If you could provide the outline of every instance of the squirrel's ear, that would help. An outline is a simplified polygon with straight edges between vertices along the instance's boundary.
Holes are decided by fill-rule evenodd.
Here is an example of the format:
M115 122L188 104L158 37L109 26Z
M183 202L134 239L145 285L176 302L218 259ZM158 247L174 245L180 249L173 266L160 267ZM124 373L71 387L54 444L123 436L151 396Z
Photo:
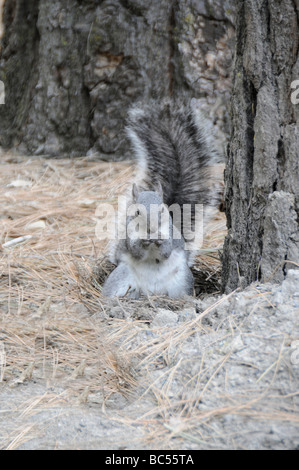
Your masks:
M139 194L139 192L136 184L134 183L132 187L132 193L134 202L136 202L138 198Z
M156 187L156 191L161 197L163 200L163 191L162 186L160 180L158 180Z

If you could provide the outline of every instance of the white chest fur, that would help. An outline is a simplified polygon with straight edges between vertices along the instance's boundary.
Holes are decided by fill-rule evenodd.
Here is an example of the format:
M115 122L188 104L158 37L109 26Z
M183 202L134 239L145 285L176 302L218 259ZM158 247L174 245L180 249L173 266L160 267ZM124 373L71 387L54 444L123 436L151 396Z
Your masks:
M129 269L131 281L134 285L132 287L133 289L140 290L145 294L154 295L165 294L171 297L180 297L185 290L187 281L186 270L187 269L186 256L183 250L173 250L168 259L157 261L151 257L147 260L141 261L137 260L127 253L122 255L122 260Z

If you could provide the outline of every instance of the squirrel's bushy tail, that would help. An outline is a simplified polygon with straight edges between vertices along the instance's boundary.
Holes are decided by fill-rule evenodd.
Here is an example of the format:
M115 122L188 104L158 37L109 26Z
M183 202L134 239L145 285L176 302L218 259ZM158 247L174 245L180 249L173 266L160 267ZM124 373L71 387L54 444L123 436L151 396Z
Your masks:
M148 190L153 189L159 180L162 186L165 204L170 205L176 203L182 207L185 204L203 204L210 207L217 205L217 190L211 174L211 166L219 160L219 155L215 149L209 123L191 103L185 104L175 102L171 100L165 100L161 102L151 102L137 105L130 110L127 126L127 130L141 173L141 185Z

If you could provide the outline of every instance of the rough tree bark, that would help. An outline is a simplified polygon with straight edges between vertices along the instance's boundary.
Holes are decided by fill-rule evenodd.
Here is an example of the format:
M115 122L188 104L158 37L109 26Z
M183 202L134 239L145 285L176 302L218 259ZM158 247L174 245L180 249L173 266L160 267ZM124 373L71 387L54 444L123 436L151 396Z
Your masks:
M236 52L231 104L232 118L232 131L226 171L226 209L228 225L228 235L225 241L223 261L223 285L227 291L240 285L244 286L255 280L266 280L281 281L289 268L293 268L297 265L286 262L288 260L299 264L299 106L291 102L291 82L299 78L299 58L298 54L299 38L299 2L294 0L244 0L237 3Z
M165 95L185 94L200 99L205 110L211 110L218 128L225 134L228 122L227 107L229 91L233 33L231 0L96 0L4 0L4 33L0 48L0 79L5 83L6 99L5 106L0 106L0 145L6 148L15 147L24 153L42 155L84 155L88 152L98 152L102 158L112 159L127 157L128 145L123 130L128 108L137 98L158 97Z

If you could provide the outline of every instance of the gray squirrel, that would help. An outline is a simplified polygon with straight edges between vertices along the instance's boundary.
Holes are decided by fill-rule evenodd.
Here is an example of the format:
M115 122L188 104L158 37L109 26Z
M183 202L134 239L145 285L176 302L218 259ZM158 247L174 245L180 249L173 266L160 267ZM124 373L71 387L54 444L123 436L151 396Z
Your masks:
M142 295L159 295L164 294L172 298L178 298L193 294L193 276L190 268L194 261L194 251L186 248L186 237L183 225L183 218L175 219L169 210L172 206L181 208L190 207L189 231L195 228L196 205L204 205L204 224L212 210L218 203L218 191L214 183L210 168L220 158L215 148L209 125L195 105L179 103L169 99L159 102L151 102L147 104L135 105L130 111L126 130L131 141L139 169L137 184L133 183L132 194L127 206L134 209L126 214L126 238L118 240L114 245L111 260L116 266L103 285L102 294L107 297L128 297L137 299ZM134 229L128 230L131 224L138 219L138 230Z

